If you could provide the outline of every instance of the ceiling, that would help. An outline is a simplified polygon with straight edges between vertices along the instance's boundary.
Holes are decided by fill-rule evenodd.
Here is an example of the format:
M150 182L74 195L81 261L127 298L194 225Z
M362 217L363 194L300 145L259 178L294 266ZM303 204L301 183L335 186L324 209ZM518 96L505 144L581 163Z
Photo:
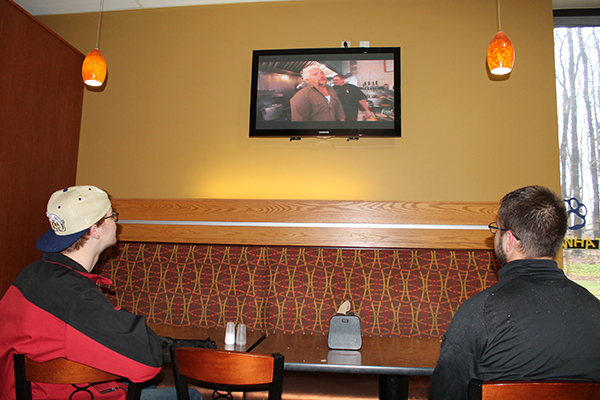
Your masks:
M15 2L33 15L67 14L74 13L97 12L100 10L100 4L102 0L15 0ZM173 7L215 4L236 3L266 1L282 1L280 0L104 0L104 11ZM586 8L600 8L600 0L552 0L554 9Z
M101 0L13 0L32 15L39 15L62 14L94 12L98 12L100 9ZM237 3L265 1L282 1L280 0L104 0L104 11L129 10L152 8L177 7L214 4Z

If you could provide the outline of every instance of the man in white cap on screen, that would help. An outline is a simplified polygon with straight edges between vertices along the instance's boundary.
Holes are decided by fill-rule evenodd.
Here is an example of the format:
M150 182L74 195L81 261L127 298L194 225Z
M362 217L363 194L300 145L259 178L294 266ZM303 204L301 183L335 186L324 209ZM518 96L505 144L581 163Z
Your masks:
M107 278L90 273L103 250L115 244L118 214L114 212L107 193L93 186L76 186L55 192L49 200L46 214L52 227L37 241L37 248L43 252L42 258L26 267L12 284L0 302L0 396L0 400L15 400L13 354L24 354L36 361L64 358L127 378L134 382L143 382L152 378L160 371L162 363L162 350L160 339L146 324L144 318L114 307L100 290L98 284L112 284ZM119 382L108 382L90 386L83 395L93 395L93 399L126 399L127 384ZM81 390L69 385L32 384L33 398L68 399L73 393ZM175 388L159 389L142 390L142 399L176 399ZM197 390L190 390L191 399L202 398Z

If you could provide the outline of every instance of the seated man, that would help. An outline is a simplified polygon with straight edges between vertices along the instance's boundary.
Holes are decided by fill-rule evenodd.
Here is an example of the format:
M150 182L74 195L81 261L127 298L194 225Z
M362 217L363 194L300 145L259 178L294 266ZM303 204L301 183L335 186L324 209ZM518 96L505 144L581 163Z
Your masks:
M64 358L139 382L151 379L160 371L162 364L162 348L159 338L146 324L144 318L113 307L96 284L111 284L110 280L90 273L103 250L115 244L118 214L114 212L107 194L94 186L78 186L55 192L49 200L46 213L52 228L37 241L37 248L44 252L42 258L26 267L12 284L0 302L0 400L15 399L13 354L24 354L36 361L41 362L56 358ZM69 399L75 388L70 385L32 383L33 398ZM88 389L95 399L125 399L127 386L119 381L93 385ZM143 389L141 398L164 399L177 399L174 388L160 389ZM190 390L191 398L202 399L198 391Z
M547 188L532 186L516 190L506 195L501 201L497 222L489 225L494 234L495 253L502 266L499 272L499 282L473 297L460 306L443 338L440 355L431 382L432 400L454 399L468 399L468 384L471 379L492 380L550 380L554 379L600 381L600 301L585 289L567 278L553 260L562 245L567 228L567 215L563 201Z

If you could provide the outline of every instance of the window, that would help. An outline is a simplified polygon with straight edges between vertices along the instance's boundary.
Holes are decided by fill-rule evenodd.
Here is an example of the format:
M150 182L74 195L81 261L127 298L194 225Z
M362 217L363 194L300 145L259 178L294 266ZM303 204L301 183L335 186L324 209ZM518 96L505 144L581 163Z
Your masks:
M567 276L579 283L600 298L600 251L597 240L600 236L599 187L600 166L600 20L598 10L555 10L555 26L554 30L558 120L562 195L569 211L569 228L564 248L564 269Z

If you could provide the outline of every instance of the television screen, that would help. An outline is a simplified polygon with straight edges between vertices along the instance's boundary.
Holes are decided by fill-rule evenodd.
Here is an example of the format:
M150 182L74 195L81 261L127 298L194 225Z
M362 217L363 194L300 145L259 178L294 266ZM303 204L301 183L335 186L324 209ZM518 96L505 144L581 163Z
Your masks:
M330 48L319 49L254 50L253 54L250 120L250 137L288 137L294 139L309 137L343 137L350 138L373 137L401 137L400 92L400 48Z

